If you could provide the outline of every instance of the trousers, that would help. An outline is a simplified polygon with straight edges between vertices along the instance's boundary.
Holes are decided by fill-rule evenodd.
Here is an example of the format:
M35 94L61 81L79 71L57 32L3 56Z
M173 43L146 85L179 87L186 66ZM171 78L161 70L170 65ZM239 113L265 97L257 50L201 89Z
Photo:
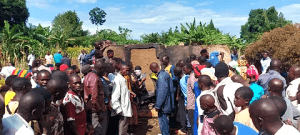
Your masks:
M163 135L170 135L169 124L169 116L167 114L163 113L160 111L159 110L158 115L159 122L161 133Z

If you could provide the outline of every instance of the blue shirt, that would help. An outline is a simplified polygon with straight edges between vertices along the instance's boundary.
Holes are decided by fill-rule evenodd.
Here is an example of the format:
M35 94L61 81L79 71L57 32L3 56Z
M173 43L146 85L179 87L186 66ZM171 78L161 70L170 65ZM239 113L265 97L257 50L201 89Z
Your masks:
M62 55L60 53L56 53L54 56L54 59L55 63L61 63Z
M218 57L220 54L220 52L216 51L214 51L210 53L210 59L208 60L213 66L214 67L220 62Z
M233 122L233 123L237 128L237 135L258 135L258 133L256 131L249 127L245 125L238 122Z
M92 59L95 54L95 49L91 51L89 55L88 53L84 58L83 62L85 63L89 61L91 59Z
M182 92L184 96L185 106L187 105L187 90L188 88L187 83L189 76L190 75L184 75L180 80L180 87Z
M237 61L238 59L238 54L234 55L235 54L231 54L231 61Z
M277 78L283 81L284 85L284 89L285 89L287 85L286 86L286 82L285 78L282 77L278 72L274 70L270 70L268 73L260 75L258 79L257 84L263 87L264 91L265 94L269 95L268 89L268 85L271 80L275 78ZM283 90L283 97L285 94L285 90Z
M195 127L199 126L197 125L198 115L198 108L197 104L196 106L197 102L195 99L195 104L194 117L194 127ZM194 88L195 98L196 100L197 98L201 93L201 91L198 85L198 82L195 82L194 84ZM197 135L198 133L198 128L192 128L194 129L193 133L194 131L194 135Z
M254 101L260 99L263 94L264 96L264 91L263 87L262 87L259 85L255 83L252 83L250 86L250 88L253 92L254 93L253 97L250 102L250 104Z

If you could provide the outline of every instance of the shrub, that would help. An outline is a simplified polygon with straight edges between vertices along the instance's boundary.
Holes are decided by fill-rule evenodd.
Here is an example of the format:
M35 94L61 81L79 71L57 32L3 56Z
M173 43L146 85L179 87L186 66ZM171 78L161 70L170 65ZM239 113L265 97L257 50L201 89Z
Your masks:
M271 56L276 59L278 59L282 61L284 65L291 67L292 66L296 66L300 65L300 31L297 27L290 25L286 25L285 27L281 28L277 28L268 32L264 33L261 38L261 40L255 42L247 47L245 51L245 55L248 60L253 59L257 56L256 55L258 52L269 51L270 55Z

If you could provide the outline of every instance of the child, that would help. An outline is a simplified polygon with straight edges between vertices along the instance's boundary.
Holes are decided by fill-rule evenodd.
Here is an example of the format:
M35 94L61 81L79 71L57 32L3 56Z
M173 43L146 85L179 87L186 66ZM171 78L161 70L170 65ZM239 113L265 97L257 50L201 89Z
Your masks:
M233 122L232 117L224 115L221 115L214 120L214 124L213 125L216 132L220 135L257 135L258 133L251 128L242 124L238 122Z
M212 128L213 120L221 114L221 113L217 108L215 105L215 100L213 96L209 94L201 96L200 100L201 108L202 109L204 110L203 125L201 132L202 135L216 135L216 133L213 127Z
M253 129L258 132L258 131L253 124L252 119L250 117L249 108L249 104L253 96L253 92L249 87L245 86L238 88L236 92L235 91L235 96L234 103L236 107L241 107L241 111L237 113L236 112L235 120L233 121L241 123L252 128Z
M196 98L196 102L198 110L198 116L199 114L198 120L199 118L198 123L199 121L198 128L198 133L200 133L202 129L203 119L201 119L201 122L199 122L200 118L203 118L204 112L204 111L200 106L200 98L204 95L209 94L213 95L211 87L212 82L210 77L207 75L201 75L198 79L198 86L200 90L201 88L201 91L200 95Z
M137 80L136 84L137 82L137 94L140 101L143 94L144 95L145 95L147 91L146 90L145 82L146 80L146 75L142 73L142 70L140 66L136 66L134 71L134 75L133 79L134 77L136 82Z

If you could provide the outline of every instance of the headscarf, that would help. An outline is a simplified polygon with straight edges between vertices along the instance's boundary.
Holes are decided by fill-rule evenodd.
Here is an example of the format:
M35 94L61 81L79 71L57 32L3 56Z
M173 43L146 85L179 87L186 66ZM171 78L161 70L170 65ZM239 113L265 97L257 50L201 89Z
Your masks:
M255 76L255 80L258 80L259 76L259 73L257 69L254 65L250 65L248 69L247 70L247 75L253 77L251 76Z

